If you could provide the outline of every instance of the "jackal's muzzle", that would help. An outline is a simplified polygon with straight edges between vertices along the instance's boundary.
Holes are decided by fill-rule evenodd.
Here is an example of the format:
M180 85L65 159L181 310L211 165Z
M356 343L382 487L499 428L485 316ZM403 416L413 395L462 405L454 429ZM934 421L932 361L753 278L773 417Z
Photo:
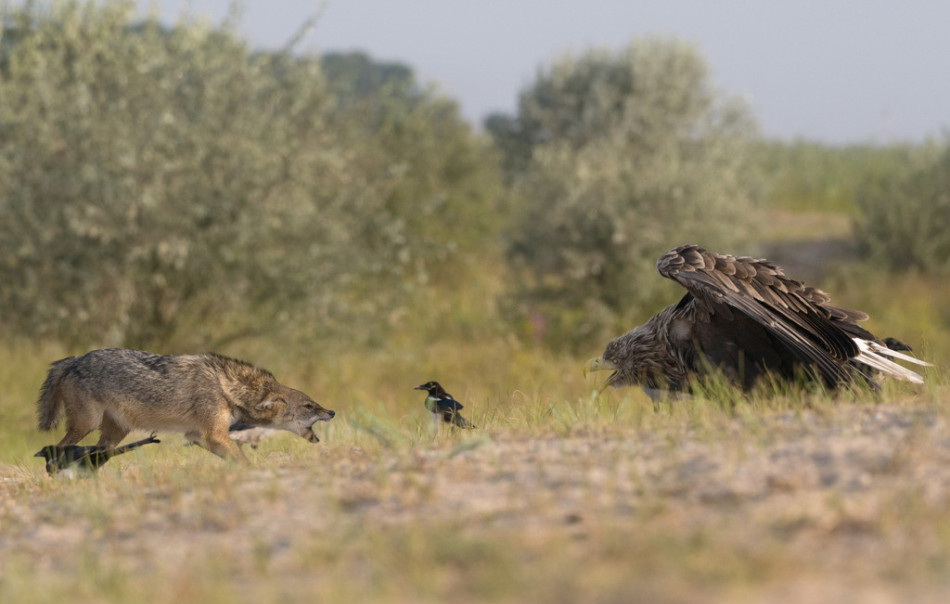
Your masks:
M335 411L329 410L323 410L300 434L304 438L310 442L315 443L321 441L313 430L315 425L319 422L329 422L335 415Z

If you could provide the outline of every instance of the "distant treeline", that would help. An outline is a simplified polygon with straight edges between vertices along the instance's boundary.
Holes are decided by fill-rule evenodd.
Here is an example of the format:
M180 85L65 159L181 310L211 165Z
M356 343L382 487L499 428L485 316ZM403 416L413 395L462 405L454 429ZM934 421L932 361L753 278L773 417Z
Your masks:
M297 341L381 342L408 313L423 313L432 295L471 295L464 287L470 271L505 271L506 290L494 301L513 326L540 316L559 342L584 341L659 295L657 279L640 279L661 251L687 240L724 248L755 240L762 209L776 203L793 208L820 206L856 213L856 235L869 256L883 260L910 255L922 269L943 270L949 258L948 156L935 146L829 148L803 143L762 143L748 106L716 89L698 49L673 39L647 39L615 52L594 50L553 60L521 94L516 114L491 116L480 135L461 119L456 102L419 83L409 66L377 62L359 53L313 56L295 51L253 52L230 26L213 27L185 20L173 27L135 17L135 2L59 0L6 8L0 47L0 325L9 336L55 339L72 346L214 347L234 338L263 335Z

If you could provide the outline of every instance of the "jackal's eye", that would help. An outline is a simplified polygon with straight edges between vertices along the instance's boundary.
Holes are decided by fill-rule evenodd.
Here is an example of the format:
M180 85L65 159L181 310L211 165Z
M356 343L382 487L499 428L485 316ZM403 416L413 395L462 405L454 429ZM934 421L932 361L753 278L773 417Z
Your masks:
M316 405L313 403L307 403L303 405L304 408L308 410L316 410Z

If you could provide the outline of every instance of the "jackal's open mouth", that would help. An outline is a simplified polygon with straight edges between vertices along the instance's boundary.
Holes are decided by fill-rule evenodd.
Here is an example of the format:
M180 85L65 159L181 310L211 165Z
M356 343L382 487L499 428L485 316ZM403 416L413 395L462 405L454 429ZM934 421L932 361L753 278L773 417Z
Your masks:
M314 429L319 420L318 419L313 421L310 425L303 429L299 434L308 441L312 443L320 442L319 438L314 431Z
M320 441L319 437L315 434L314 429L317 423L322 422L330 422L336 414L332 411L328 411L317 416L300 434L302 436L309 441L314 443Z

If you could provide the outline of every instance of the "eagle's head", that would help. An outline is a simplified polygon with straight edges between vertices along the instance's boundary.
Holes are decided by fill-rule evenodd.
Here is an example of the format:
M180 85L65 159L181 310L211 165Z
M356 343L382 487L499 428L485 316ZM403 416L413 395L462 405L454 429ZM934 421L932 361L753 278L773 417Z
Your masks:
M589 360L585 367L585 375L590 372L608 370L612 372L608 377L601 389L611 386L618 387L639 385L653 387L658 387L658 377L663 375L662 362L668 355L665 345L658 340L655 327L652 320L609 342L601 356Z
M585 377L589 372L602 371L611 371L612 373L608 376L601 389L611 386L616 387L637 384L635 377L630 371L629 352L625 335L609 342L602 356L590 359L585 366Z

